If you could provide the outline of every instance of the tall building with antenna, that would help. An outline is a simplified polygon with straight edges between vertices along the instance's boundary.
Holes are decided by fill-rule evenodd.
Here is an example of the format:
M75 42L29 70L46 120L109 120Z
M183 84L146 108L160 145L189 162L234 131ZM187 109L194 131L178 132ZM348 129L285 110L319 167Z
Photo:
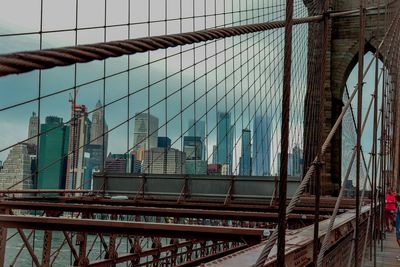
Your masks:
M139 160L144 160L144 151L149 150L158 146L158 131L159 119L152 115L145 113L139 113L135 115L134 127L133 150L135 157Z
M72 109L71 119L70 126L70 134L68 156L68 163L66 187L68 189L81 189L84 187L85 155L86 146L88 145L88 137L90 130L91 123L87 115L87 107L84 105L78 105L71 99Z
M38 139L37 134L38 136L39 123L39 119L35 112L32 112L32 114L29 120L28 133L28 138L29 138L26 143L34 145L37 145L37 141Z

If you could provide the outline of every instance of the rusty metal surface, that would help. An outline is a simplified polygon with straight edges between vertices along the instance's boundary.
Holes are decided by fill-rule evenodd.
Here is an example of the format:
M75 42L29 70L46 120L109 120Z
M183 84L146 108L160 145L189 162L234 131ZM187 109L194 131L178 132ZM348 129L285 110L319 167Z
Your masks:
M180 217L203 218L213 218L239 220L264 221L276 221L278 217L278 214L273 212L260 212L242 211L220 210L193 209L179 208L165 208L151 207L129 206L100 205L96 204L91 204L57 203L57 209L66 212L87 212L107 214L121 214L140 215L163 216ZM42 202L20 201L4 201L0 201L0 208L9 209L34 210L54 210L54 202ZM294 214L289 214L289 219L313 220L314 216L311 214ZM329 218L326 216L322 218Z
M240 241L244 240L250 244L255 244L261 242L263 235L263 229L242 228L214 226L195 225L173 224L142 222L133 222L105 220L80 219L60 218L56 218L32 216L0 215L0 223L3 227L12 228L34 229L47 230L64 231L62 230L90 233L101 233L133 235L159 237L174 237L179 238L183 236L187 238L194 238L204 240L219 240Z
M48 197L37 196L37 197L28 196L22 197L12 197L8 196L3 199L0 198L0 203L4 200L9 201L13 200L20 201L48 202L57 203L97 204L102 205L132 206L155 207L184 208L203 209L213 209L224 210L228 209L233 210L258 211L267 212L276 212L279 207L276 205L270 205L269 202L259 201L249 201L233 200L225 204L223 200L209 199L186 199L188 200L178 202L176 198L159 198L131 199L123 200L100 196L70 196ZM294 209L294 213L308 213L314 209L314 197L301 197ZM321 199L321 212L330 212L335 205L336 198L328 196L323 196ZM355 203L354 199L347 198L342 200L340 208L343 209L350 209L355 207Z

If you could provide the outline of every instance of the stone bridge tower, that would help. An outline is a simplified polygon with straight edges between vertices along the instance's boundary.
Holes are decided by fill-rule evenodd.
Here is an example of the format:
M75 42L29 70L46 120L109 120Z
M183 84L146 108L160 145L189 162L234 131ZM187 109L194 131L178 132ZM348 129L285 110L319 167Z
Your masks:
M355 13L347 16L331 18L329 22L328 44L325 81L325 115L324 140L341 112L343 104L343 95L346 82L352 70L358 61L358 52L359 48L358 44L359 32L359 14ZM319 78L321 74L319 61L321 57L322 48L323 23L310 24L309 31L309 50L308 54L310 62L308 72L308 90L305 102L304 152L305 163L304 165L306 169L315 157L317 152L318 116L318 88ZM321 176L321 180L322 194L329 194L336 195L340 189L341 177L342 129L339 129L335 135L323 159L323 170ZM378 17L378 10L368 10L367 13L365 37L365 54L369 51L375 52L384 35L384 11L382 8ZM359 9L359 0L330 0L329 6L332 11L342 11ZM315 8L317 3L323 2L319 0L305 0L304 2L309 9L310 13L320 13L322 9L321 7ZM367 7L374 7L378 5L378 0L366 0ZM310 190L312 193L312 183L310 183ZM314 110L315 116L310 116ZM376 30L379 25L381 30ZM317 68L311 68L314 64Z

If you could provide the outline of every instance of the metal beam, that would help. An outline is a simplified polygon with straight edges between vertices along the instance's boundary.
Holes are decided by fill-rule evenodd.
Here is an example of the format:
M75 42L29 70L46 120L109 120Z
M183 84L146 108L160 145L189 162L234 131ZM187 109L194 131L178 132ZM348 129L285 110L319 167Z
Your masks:
M196 209L157 207L124 206L107 205L87 204L61 203L57 203L57 210L65 212L89 212L107 214L141 215L160 216L201 218L220 219L245 220L256 221L264 221L273 222L277 220L278 214L274 212L254 212L223 210ZM0 201L0 208L18 209L25 210L41 210L54 209L54 202L40 202L18 201ZM314 220L314 215L310 214L290 214L288 219L295 220ZM323 218L328 218L328 216L324 216Z
M91 233L106 233L111 234L134 235L149 237L164 237L183 238L181 237L203 240L213 240L247 242L247 244L256 244L262 241L263 235L263 229L243 228L214 226L192 225L174 224L131 222L127 222L104 220L80 219L41 217L7 215L0 215L0 223L3 227L12 228L34 229L60 231L71 231Z

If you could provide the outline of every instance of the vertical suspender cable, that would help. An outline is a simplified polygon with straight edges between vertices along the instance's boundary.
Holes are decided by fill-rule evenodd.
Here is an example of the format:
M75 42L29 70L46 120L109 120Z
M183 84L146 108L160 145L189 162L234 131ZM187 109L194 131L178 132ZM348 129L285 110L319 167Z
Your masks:
M360 152L361 146L361 134L362 114L363 76L364 43L365 27L365 17L364 0L360 0L360 23L359 44L358 61L359 59L358 72L358 89L357 112L357 142L356 149L357 153L356 170L356 219L355 234L356 232L354 243L354 266L358 267L359 253L359 245L360 231L359 222L360 210L359 206L360 200L359 192L360 188L360 163L361 156Z
M328 17L326 13L327 9L327 4L330 2L326 0L323 3L323 10L325 14L324 18L323 27L322 57L321 62L321 70L319 88L319 114L318 127L319 131L318 136L318 150L317 154L315 182L314 184L315 200L314 232L313 253L313 260L314 266L317 266L317 261L319 249L319 210L320 206L321 184L321 170L322 166L321 161L321 149L323 144L324 124L324 116L325 94L325 86L326 64L326 57L328 46Z
M293 0L286 0L285 40L284 53L284 63L283 86L282 111L281 140L281 163L280 170L279 193L279 205L278 228L278 248L277 259L278 267L285 267L285 248L286 216L286 205L287 175L288 153L289 125L290 98L291 72L292 37L293 19ZM257 267L264 265L264 260L261 256L256 263Z

